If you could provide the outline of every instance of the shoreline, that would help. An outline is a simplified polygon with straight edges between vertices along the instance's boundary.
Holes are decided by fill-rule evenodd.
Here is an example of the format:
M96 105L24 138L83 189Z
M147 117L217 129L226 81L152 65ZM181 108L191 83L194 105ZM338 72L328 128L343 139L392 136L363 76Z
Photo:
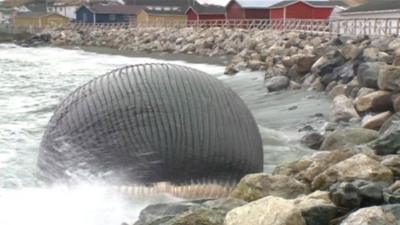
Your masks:
M244 177L227 198L218 199L213 202L191 202L191 206L174 214L163 215L163 210L173 209L176 205L162 205L150 206L142 212L141 220L134 225L157 224L155 219L167 221L171 224L188 225L198 223L214 225L256 225L261 224L286 225L288 221L295 221L292 225L305 225L314 224L323 225L331 223L343 225L372 221L377 218L389 225L400 220L400 180L400 157L399 153L400 127L400 53L400 39L392 37L379 38L359 37L328 37L291 32L270 34L262 31L246 32L227 30L218 31L212 30L192 30L185 36L171 38L170 33L165 30L154 35L149 31L144 31L139 36L131 37L132 33L126 33L121 37L112 35L115 30L107 31L96 30L91 34L57 31L50 34L51 40L56 46L74 43L76 44L106 46L129 52L149 49L155 54L176 52L209 56L227 55L233 56L226 72L232 75L243 69L265 71L265 87L270 92L301 89L313 90L326 93L333 99L330 118L332 122L326 126L324 134L312 130L302 139L302 143L316 150L315 154L278 167L271 173L252 174ZM151 211L152 207L159 207L160 211ZM204 34L214 35L212 42L209 36ZM181 35L189 31L183 30ZM245 42L244 46L238 42Z

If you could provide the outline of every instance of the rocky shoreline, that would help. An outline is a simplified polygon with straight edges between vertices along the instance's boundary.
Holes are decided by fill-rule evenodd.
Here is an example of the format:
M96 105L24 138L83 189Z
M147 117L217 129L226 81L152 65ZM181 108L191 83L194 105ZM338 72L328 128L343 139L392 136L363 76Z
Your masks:
M200 29L187 28L181 29L164 28L160 29L139 29L119 30L115 29L69 30L56 29L44 31L48 38L45 42L58 46L70 45L89 46L102 46L137 52L158 52L190 54L212 57L223 57L230 56L233 60L227 65L226 74L232 75L241 70L264 70L266 91L273 92L288 89L307 89L317 91L325 91L332 99L330 122L321 133L311 131L301 140L304 145L316 150L315 154L285 165L278 166L272 174L252 174L244 177L227 198L204 200L167 204L151 205L141 212L140 219L135 225L196 225L330 225L336 224L345 225L364 224L369 225L400 224L400 154L400 39L394 37L334 37L329 35L257 30L225 29L220 28ZM34 45L43 43L35 40Z

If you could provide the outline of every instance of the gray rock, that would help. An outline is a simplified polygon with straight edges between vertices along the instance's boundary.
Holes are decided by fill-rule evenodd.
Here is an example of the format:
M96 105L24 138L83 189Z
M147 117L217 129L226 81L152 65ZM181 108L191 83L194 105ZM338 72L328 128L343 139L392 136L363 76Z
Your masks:
M218 199L212 200L206 202L202 204L212 209L218 209L227 212L233 209L244 205L248 203L247 202L243 200L234 198L222 198Z
M392 221L397 221L397 225L400 223L400 204L389 204L391 205L386 205L382 206L383 211L389 214L394 216L394 220Z
M361 202L361 206L364 207L383 204L383 190L389 185L388 183L384 183L374 182L362 180L357 180L352 182L353 185L357 188L358 192L360 195L362 200Z
M352 62L348 62L341 66L334 68L333 72L332 72L337 79L340 79L342 83L346 84L352 81L354 77L354 71L353 69L354 65Z
M377 89L378 87L378 78L380 70L385 65L384 63L376 62L367 62L359 65L357 72L357 74L358 80L361 86L369 88Z
M334 88L339 84L335 81L333 81L327 85L325 89L326 92L331 92L333 88Z
M298 58L296 65L296 72L299 74L304 75L310 72L311 70L312 65L317 61L317 57L313 55L303 55Z
M349 182L344 182L340 183L337 183L333 185L329 188L330 196L330 198L334 204L340 207L350 209L355 209L360 207L362 199L360 194L357 189L355 185Z
M341 95L345 95L346 93L347 85L342 84L338 84L329 91L329 97L333 99L337 96ZM326 91L328 91L327 89ZM327 88L328 90L328 87Z
M356 59L362 52L362 50L357 46L353 44L346 44L341 50L341 52L343 56L346 60Z
M369 145L376 151L374 152L379 155L384 155L395 154L399 152L400 148L400 113L395 113L389 120L385 122L380 131L379 137L373 142Z
M282 90L288 88L289 84L290 84L290 80L285 76L280 75L278 76L277 76L270 78L265 81L265 85L268 90L268 91L273 92Z
M302 196L294 200L297 206L301 211L302 217L304 218L306 225L324 225L329 224L330 221L339 215L339 210L332 202L329 198L329 192L317 191L306 196Z
M383 194L384 200L386 204L399 204L400 202L400 181L397 181L389 187L385 189L384 188Z
M383 207L376 206L365 208L360 209L350 214L340 225L399 225L400 217L394 215L400 210L400 206L391 205L393 206L381 206Z
M339 76L339 74L334 72L335 69L343 65L344 63L344 59L341 57L337 57L330 60L328 60L325 64L321 65L319 70L319 74L321 77L321 81L324 85L328 85L330 82L338 80Z
M230 197L241 199L248 201L254 201L259 199L270 195L273 196L282 197L287 199L291 199L295 198L300 195L305 194L309 192L308 186L301 182L291 177L282 175L271 175L264 173L257 174L251 174L244 177L230 194Z
M150 205L140 212L139 219L134 225L138 225L161 224L161 221L165 222L184 212L186 212L192 209L192 208L196 208L200 207L200 205L195 203L187 202L182 202L178 203L172 203L160 204Z
M396 66L384 66L380 71L378 78L378 85L381 90L395 91L396 92L400 91L400 67Z
M348 128L341 130L337 130L326 137L321 147L321 150L332 150L342 148L346 146L354 146L363 144L368 143L378 138L379 134L377 131L367 129L359 128Z
M318 133L310 133L302 137L301 142L303 144L308 147L312 149L317 150L321 147L322 143L324 140L324 136Z
M339 95L335 97L331 106L331 120L335 122L343 121L347 122L351 120L353 118L359 119L360 117L354 107L352 99L349 98L344 95Z
M387 167L392 170L392 171L394 175L397 179L400 177L400 155L387 155L389 156L385 156L382 161L381 164Z

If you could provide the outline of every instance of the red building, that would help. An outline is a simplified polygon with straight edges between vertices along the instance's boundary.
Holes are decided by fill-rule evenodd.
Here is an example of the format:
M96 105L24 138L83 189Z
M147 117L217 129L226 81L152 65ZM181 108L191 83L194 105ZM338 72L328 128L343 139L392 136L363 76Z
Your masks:
M226 15L227 19L268 19L269 17L269 8L270 4L269 1L265 0L231 0L226 6Z
M315 1L293 0L287 0L278 3L270 7L270 18L273 19L329 19L335 7L347 7L347 5L341 1Z
M226 19L225 12L225 8L222 6L208 4L204 4L202 5L196 2L195 3L192 7L191 5L186 12L188 22L208 20L222 20Z

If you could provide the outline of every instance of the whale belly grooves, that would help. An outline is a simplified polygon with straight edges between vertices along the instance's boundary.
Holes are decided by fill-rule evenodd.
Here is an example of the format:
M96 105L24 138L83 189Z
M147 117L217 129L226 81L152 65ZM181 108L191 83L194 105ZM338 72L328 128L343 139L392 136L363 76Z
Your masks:
M148 185L160 182L168 182L175 185L190 184L191 180L216 180L223 183L237 181L246 174L261 172L263 168L263 153L261 137L256 123L251 113L239 96L217 79L200 71L181 66L166 64L144 64L124 67L99 77L80 87L70 94L56 109L43 136L38 159L38 175L49 183L86 179L99 178L117 185L131 183Z

